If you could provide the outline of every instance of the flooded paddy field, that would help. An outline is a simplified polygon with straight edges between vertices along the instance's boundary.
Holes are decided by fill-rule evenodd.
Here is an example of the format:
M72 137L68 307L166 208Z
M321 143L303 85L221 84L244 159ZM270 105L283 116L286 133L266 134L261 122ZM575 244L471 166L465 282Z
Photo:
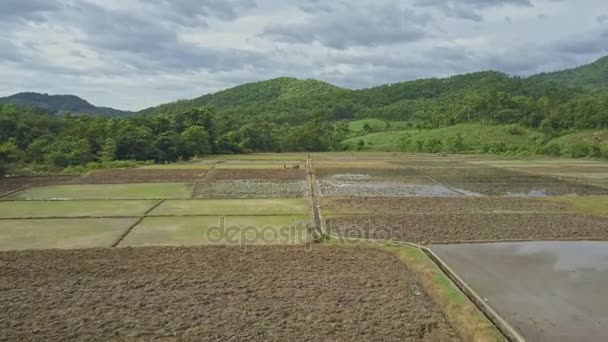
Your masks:
M482 299L505 319L528 341L608 341L608 297L605 292L608 287L608 242L550 242L541 242L528 242L446 245L434 245L430 248L443 259L445 263L473 288Z

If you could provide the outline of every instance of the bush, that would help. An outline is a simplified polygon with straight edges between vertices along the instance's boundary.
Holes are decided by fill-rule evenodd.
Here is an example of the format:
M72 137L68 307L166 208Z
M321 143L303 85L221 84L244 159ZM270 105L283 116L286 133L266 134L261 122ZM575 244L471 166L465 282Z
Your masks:
M598 158L602 156L602 152L600 146L598 145L593 145L589 147L589 151L588 156L594 158Z
M483 144L482 143L481 149L482 153L485 153L498 154L506 152L507 148L506 144L503 142L491 142Z
M590 153L590 146L586 144L582 143L576 143L578 144L568 145L564 150L564 155L565 155L572 158L582 158L587 157Z
M435 153L441 152L443 149L443 145L441 141L441 140L434 138L429 138L424 141L423 146L423 148L422 146L424 152Z
M445 147L447 152L455 153L465 151L467 148L463 138L460 133L459 133L454 136L451 136L447 138Z
M542 148L540 152L543 154L551 156L560 156L562 152L561 146L557 144L553 143L553 144L548 145L543 148Z
M509 125L506 129L507 133L511 135L522 135L523 133L523 131L519 126L515 125Z

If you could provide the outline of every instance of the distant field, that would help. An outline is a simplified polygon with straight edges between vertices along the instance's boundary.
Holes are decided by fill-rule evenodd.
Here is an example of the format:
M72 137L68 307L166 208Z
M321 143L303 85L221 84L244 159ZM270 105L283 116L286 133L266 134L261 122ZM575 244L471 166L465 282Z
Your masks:
M155 205L158 202L154 200L92 200L88 201L0 201L0 218L33 218L56 217L105 217L109 216L116 217L136 217L144 215L144 213Z
M212 244L227 245L239 245L243 244L250 245L297 244L307 242L310 238L306 224L310 223L309 216L233 216L225 217L223 226L220 216L190 217L147 217L128 234L119 246L183 246Z
M192 200L169 200L164 202L150 213L149 216L168 215L215 215L219 216L258 215L305 215L309 213L310 209L309 200L301 198L280 199L232 199Z
M136 219L126 219L108 218L104 219L37 219L15 220L0 220L0 250L50 249L56 248L69 249L100 247L111 247L112 243L119 237L122 232L135 223Z
M148 199L191 198L192 187L192 183L131 183L129 184L94 184L60 185L35 187L18 192L8 198L29 199L134 199Z

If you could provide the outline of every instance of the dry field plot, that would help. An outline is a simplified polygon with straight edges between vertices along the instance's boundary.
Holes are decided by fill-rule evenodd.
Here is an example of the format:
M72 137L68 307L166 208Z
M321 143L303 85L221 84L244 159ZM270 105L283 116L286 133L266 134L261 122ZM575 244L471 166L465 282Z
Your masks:
M98 199L146 199L191 198L193 183L129 183L127 184L90 184L60 185L44 186L29 188L6 197L10 199L35 200L60 200L77 199L81 200Z
M266 216L228 216L224 217L214 216L182 217L147 217L135 227L131 231L120 243L120 247L130 246L134 247L141 246L182 246L205 245L281 245L302 244L310 241L312 236L309 229L310 219L304 215L270 215Z
M310 252L301 247L236 247L105 249L0 253L0 302L4 303L0 315L0 340L25 340L34 338L42 340L70 339L85 340L142 340L163 339L176 340L325 341L459 341L458 334L412 272L395 256L386 252L368 249L352 249L316 245Z
M34 219L0 220L0 250L50 249L57 248L67 249L99 247L111 247L124 231L138 221L134 218L112 218L94 219L89 218L85 219Z
M281 181L277 182L269 181L243 180L228 180L226 181L205 181L197 182L193 194L195 198L277 198L304 197L308 195L308 182L304 180L296 181Z
M136 169L115 169L95 171L84 176L81 180L82 183L134 183L157 182L189 182L194 181L204 176L207 171L202 169L177 169L173 170L161 169L144 169L140 168Z
M14 177L0 178L0 197L10 192L26 187L45 185L54 184L63 184L78 183L78 177L68 176L50 176L48 177Z
M277 199L241 199L237 200L231 199L199 200L166 200L147 215L152 216L190 216L194 215L203 216L230 216L283 215L300 215L307 214L311 211L309 202L305 199L297 198L281 198Z
M354 238L365 238L411 242L420 244L471 241L517 240L592 239L608 240L608 218L571 214L469 214L465 215L435 214L404 214L402 215L361 216L329 217L327 224L333 234Z

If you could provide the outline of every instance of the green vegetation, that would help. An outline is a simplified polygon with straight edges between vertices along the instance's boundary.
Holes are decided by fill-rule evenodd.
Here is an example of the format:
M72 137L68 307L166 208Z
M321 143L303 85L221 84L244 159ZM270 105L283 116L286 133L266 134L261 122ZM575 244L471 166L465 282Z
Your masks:
M608 55L598 60L591 64L572 69L537 75L532 78L536 79L549 80L557 82L561 84L591 88L603 87L604 88L608 86Z
M579 132L601 131L608 128L608 59L604 58L593 64L569 71L529 78L511 77L503 73L488 71L437 79L416 80L359 90L344 89L320 81L283 78L243 85L194 99L167 104L124 117L92 117L84 115L56 116L27 102L24 107L11 103L0 104L0 174L10 173L60 171L69 167L68 172L86 172L90 167L103 167L116 160L149 161L163 163L189 160L195 157L223 154L262 152L294 152L360 150L418 151L459 153L465 152L509 154L537 154L574 157L607 157L605 133L597 135L598 140L590 140L575 134ZM559 137L568 136L575 141L564 144Z
M11 195L10 198L26 199L30 200L71 199L173 199L190 198L192 191L192 184L188 183L167 183L141 183L119 184L95 184L59 185L36 187L24 190Z
M169 200L164 202L149 214L151 216L162 215L160 216L169 215L177 216L184 215L209 215L232 216L277 215L306 215L310 210L310 205L306 199L295 199L241 199L185 200Z
M255 245L298 244L303 243L310 240L307 225L310 219L305 216L233 216L225 217L222 225L220 216L203 216L199 217L147 217L131 231L118 246L161 246L165 245L178 246L204 245L209 244L232 245Z
M126 229L135 223L138 219L112 218L96 219L88 218L86 219L40 219L0 220L0 250L17 250L63 248L70 249L100 247L110 247Z
M509 125L460 124L455 126L433 129L423 129L419 131L409 131L375 133L360 137L348 139L344 142L353 148L361 138L365 143L366 149L371 150L387 150L413 152L421 152L436 153L440 152L457 153L482 153L505 154L535 154L543 145L544 135L527 128Z
M91 115L113 116L128 115L132 112L123 111L110 108L101 107L97 107L76 96L70 95L51 95L28 92L15 94L11 96L0 98L0 103L10 103L24 106L41 108L52 114L61 115L69 113L79 114L79 113Z
M125 201L115 200L111 201L107 200L92 200L90 201L0 201L0 218L42 218L65 217L137 217L142 216L158 202L151 200L133 200Z
M404 129L409 128L411 123L404 121L388 121L377 119L363 119L349 122L349 127L352 132L359 134L369 134L375 132L381 132L395 130L400 130Z

